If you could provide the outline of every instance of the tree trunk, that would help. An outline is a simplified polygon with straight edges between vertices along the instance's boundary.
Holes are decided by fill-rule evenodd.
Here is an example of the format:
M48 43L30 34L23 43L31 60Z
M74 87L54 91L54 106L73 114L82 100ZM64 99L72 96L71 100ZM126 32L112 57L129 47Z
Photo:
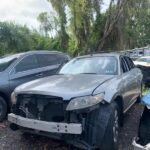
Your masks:
M112 31L114 27L119 20L122 14L124 9L125 9L126 4L128 0L121 0L123 1L118 0L117 4L117 8L116 8L117 10L115 15L113 16L112 8L113 2L115 0L111 0L109 8L109 13L105 26L105 28L103 36L100 40L98 44L96 50L97 48L97 51L103 50L101 49L103 48L105 43L106 43L108 37Z

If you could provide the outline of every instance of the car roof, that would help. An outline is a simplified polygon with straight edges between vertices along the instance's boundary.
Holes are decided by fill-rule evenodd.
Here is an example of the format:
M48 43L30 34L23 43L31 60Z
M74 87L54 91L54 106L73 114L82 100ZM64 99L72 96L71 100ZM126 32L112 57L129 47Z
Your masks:
M49 50L34 50L30 51L24 52L24 54L32 54L36 53L34 54L39 53L50 53L55 54L53 53L58 54L66 54L64 53L59 51Z
M11 54L5 55L1 57L0 56L0 60L2 58L9 57L14 58L18 58L24 55L37 54L43 53L56 54L60 54L67 55L67 54L62 52L56 51L42 50L36 50L32 51L29 51L15 54Z
M124 56L122 54L118 53L95 53L97 54L92 54L81 56L76 57L77 59L89 57L95 57L106 56L117 57Z
M13 59L18 58L24 54L25 53L20 53L16 54L11 54L5 55L0 57L0 59L11 58Z

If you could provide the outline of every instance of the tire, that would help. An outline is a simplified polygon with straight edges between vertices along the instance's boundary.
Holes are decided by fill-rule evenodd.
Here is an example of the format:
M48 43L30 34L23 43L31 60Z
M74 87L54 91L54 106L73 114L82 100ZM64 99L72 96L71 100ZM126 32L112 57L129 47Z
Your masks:
M3 97L0 96L0 122L1 122L5 119L7 112L7 104Z
M120 117L119 119L120 114L118 113L120 113L118 105L117 106L116 102L113 102L111 109L112 107L112 113L109 115L111 115L106 129L103 140L102 144L99 149L100 150L118 150L119 142L119 134L120 122L119 124Z

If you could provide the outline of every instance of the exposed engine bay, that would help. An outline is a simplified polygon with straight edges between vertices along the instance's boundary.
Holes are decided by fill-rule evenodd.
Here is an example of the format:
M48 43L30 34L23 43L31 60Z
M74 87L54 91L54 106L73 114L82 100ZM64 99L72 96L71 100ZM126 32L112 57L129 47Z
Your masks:
M106 117L109 112L105 113L105 119L102 117L97 116L99 109L99 105L97 105L81 111L66 111L66 107L68 103L67 101L63 101L63 99L59 97L49 96L45 95L27 94L19 94L17 97L17 102L12 108L12 110L13 114L9 114L8 117L9 121L10 121L17 125L20 129L27 130L32 133L32 130L34 133L34 130L38 130L38 134L45 135L51 137L51 133L52 133L52 137L57 136L54 138L58 139L69 140L69 144L70 143L84 149L87 149L87 147L92 147L95 145L97 145L96 141L98 141L97 138L102 138L104 133L100 135L95 136L96 132L101 128L105 127L106 129L106 126L102 126L110 119ZM103 123L101 127L97 126L98 119ZM36 124L36 128L34 128L34 124ZM61 134L61 133L65 133L66 134ZM101 115L104 113L100 113ZM95 118L100 117L97 119ZM47 131L50 130L50 132ZM16 115L17 117L14 116Z

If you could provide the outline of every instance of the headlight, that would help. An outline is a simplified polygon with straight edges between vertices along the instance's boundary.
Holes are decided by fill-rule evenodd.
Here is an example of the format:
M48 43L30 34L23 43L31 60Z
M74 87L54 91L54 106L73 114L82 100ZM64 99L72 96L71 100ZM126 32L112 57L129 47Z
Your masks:
M71 100L66 109L67 110L69 111L74 110L80 109L87 108L91 106L95 105L101 102L102 100L103 102L104 97L104 93L103 93L96 95L92 96L88 96L75 98Z
M14 92L11 94L11 102L12 104L16 104L17 100L16 95Z

